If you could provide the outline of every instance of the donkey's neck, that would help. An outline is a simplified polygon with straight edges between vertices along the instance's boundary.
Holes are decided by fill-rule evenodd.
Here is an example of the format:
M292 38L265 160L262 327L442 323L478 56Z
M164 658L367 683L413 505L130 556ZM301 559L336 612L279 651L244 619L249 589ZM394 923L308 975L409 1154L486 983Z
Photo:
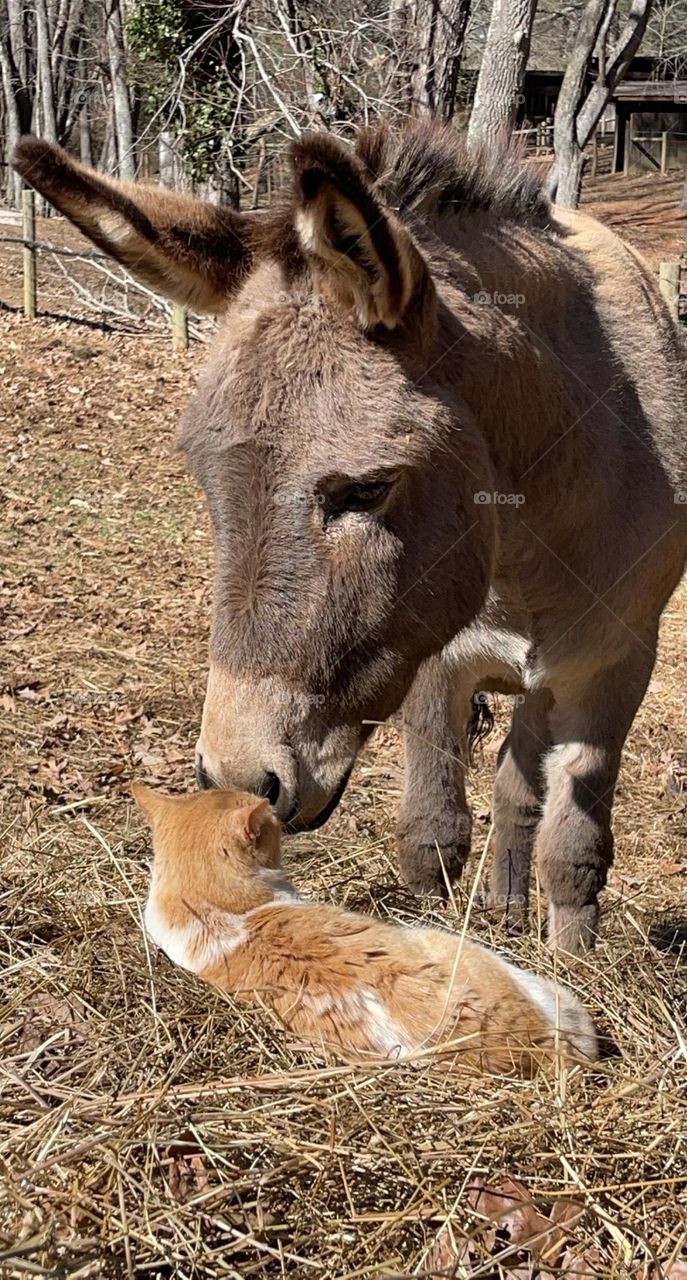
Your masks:
M523 228L503 229L498 237L466 229L457 239L448 278L444 267L441 294L446 307L440 340L444 348L445 379L460 392L484 434L495 469L519 473L573 422L579 410L567 384L560 341L573 300L579 301L585 284L558 242Z

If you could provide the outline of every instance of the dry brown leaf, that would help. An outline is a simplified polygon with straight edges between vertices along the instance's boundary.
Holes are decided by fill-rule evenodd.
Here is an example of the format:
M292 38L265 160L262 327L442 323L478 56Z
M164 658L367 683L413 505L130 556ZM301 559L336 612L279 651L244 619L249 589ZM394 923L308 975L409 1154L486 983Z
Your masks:
M523 1184L506 1177L498 1184L492 1187L473 1184L469 1194L470 1202L477 1213L498 1224L498 1228L507 1234L510 1242L516 1246L526 1246L533 1256L549 1263L555 1262L564 1247L565 1237L559 1226L537 1210L533 1204L531 1194Z
M578 1201L564 1199L560 1199L555 1201L550 1214L551 1221L561 1227L570 1229L578 1224L585 1211L585 1205Z
M201 1155L195 1154L187 1156L171 1158L167 1171L167 1180L172 1197L180 1203L185 1203L201 1193L207 1188L210 1182L210 1173Z
M436 1272L446 1272L450 1274L451 1270L459 1264L470 1265L470 1248L468 1240L455 1240L450 1227L446 1224L439 1232L425 1260L424 1267L425 1271L431 1275Z
M562 1257L560 1274L568 1280L595 1280L607 1272L607 1268L600 1251L595 1246L581 1251L572 1248L567 1250Z
M47 1040L60 1031L64 1032L64 1044L75 1037L83 1038L85 1033L85 1024L86 1006L73 994L68 1000L44 991L37 993L26 1002L24 1018L19 1037L19 1047L21 1052L32 1053Z

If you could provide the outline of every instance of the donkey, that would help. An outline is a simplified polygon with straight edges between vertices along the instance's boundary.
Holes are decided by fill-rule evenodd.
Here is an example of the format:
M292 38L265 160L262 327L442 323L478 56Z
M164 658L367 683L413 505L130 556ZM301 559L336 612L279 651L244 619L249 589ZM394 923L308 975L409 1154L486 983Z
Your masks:
M469 852L471 821L464 787L474 693L494 690L515 695L511 729L501 749L495 791L491 900L506 911L526 904L532 852L549 903L549 942L576 955L595 945L601 891L612 857L611 808L622 748L654 667L660 614L682 574L687 548L687 366L680 336L641 257L592 218L551 208L532 174L506 155L469 159L453 129L414 122L399 132L385 126L359 132L354 148L328 134L305 135L291 147L293 181L268 211L241 213L168 191L104 178L38 139L24 139L15 160L21 174L100 247L155 289L199 311L224 315L213 353L182 425L181 446L207 498L217 550L209 675L197 759L200 783L263 793L291 831L314 828L333 813L370 727L402 707L407 773L398 824L401 874L416 891L432 893L459 876Z

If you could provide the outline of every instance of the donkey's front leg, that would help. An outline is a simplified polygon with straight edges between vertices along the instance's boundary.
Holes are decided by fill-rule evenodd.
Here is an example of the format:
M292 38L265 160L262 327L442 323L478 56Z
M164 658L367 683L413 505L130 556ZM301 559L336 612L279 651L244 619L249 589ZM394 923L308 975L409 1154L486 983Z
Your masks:
M513 712L511 729L499 752L493 802L494 826L494 850L488 897L489 906L521 920L525 916L528 901L531 857L538 825L541 820L544 791L543 758L550 744L549 713L552 699L548 689L520 695Z
M549 901L549 944L578 956L595 945L599 915L598 894L605 884L613 853L611 815L614 791L624 742L647 687L655 656L655 639L648 644L639 640L625 661L599 674L582 688L554 689L555 703L550 715L553 747L545 762L547 795L535 846L540 881Z
M397 821L397 837L401 877L415 893L447 893L446 879L452 882L460 876L470 851L471 817L466 798L465 781L468 725L474 681L467 672L457 672L441 656L429 660L420 670L402 708L405 760L404 790Z

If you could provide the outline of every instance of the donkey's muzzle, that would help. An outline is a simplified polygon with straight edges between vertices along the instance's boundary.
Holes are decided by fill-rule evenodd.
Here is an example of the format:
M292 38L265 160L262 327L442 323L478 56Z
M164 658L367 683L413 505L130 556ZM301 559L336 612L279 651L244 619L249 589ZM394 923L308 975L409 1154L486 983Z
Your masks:
M284 823L286 834L295 834L313 831L321 827L329 818L337 807L345 791L352 769L352 765L344 774L337 788L323 809L313 818L305 820L301 818L297 809L293 817L289 817Z
M196 783L199 790L209 790L216 786L214 781L204 767L202 754L196 753L195 772Z
M280 779L275 772L265 771L262 776L254 781L252 789L255 794L267 799L273 807L277 806L282 790ZM204 766L203 757L199 752L196 756L195 773L197 786L201 790L208 790L219 786Z

